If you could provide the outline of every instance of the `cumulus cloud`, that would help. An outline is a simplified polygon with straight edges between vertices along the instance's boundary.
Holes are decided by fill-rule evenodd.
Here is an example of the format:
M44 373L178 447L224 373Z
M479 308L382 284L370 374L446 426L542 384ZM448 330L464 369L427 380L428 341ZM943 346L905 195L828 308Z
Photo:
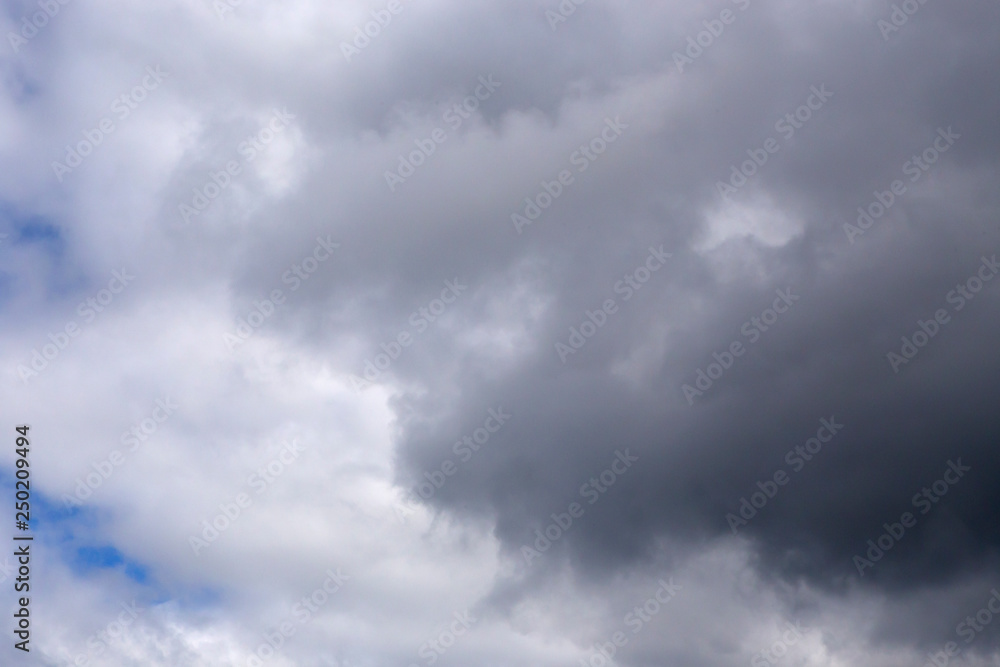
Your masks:
M340 3L195 0L167 5L54 2L8 2L2 20L0 123L0 288L3 428L31 425L31 654L3 642L4 664L89 665L655 665L986 665L998 659L996 442L997 227L997 7L874 0L721 0L714 2ZM14 508L15 451L1 462L8 507ZM12 559L0 567L10 614L17 610Z

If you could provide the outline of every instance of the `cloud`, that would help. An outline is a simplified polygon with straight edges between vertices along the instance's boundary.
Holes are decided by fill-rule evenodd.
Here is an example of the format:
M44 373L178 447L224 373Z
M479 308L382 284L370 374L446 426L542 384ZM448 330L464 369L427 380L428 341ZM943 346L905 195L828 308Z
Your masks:
M0 59L5 96L0 97L0 297L5 423L32 425L34 643L46 664L248 664L403 665L594 664L611 643L617 665L923 664L955 641L955 664L985 665L998 651L990 602L997 572L995 274L998 235L995 7L861 1L721 0L715 3L315 3L188 2L167 6L14 3L2 18L4 32L22 36ZM555 524L548 546L526 567L523 549ZM636 458L626 475L611 468L617 451ZM665 580L681 586L666 604L655 596ZM13 503L14 454L1 467ZM348 576L328 590L330 571Z

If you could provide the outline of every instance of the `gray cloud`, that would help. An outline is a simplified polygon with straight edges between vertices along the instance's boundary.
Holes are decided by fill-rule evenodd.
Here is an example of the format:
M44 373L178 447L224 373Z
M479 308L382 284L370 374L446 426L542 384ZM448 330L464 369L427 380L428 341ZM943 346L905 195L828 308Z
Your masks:
M118 643L115 662L218 664L243 664L299 598L321 585L328 567L343 567L354 579L274 657L274 664L426 664L418 649L465 609L480 619L440 663L577 665L669 576L685 587L616 657L619 664L744 665L797 621L806 628L786 664L916 664L951 640L962 644L965 665L996 655L996 633L989 623L967 644L956 626L986 605L996 582L996 422L995 285L987 277L998 249L995 7L926 3L884 39L892 2L601 3L589 0L552 29L545 15L559 3L407 4L347 61L340 47L385 6L241 3L220 20L209 3L101 9L70 3L17 52L4 53L1 287L7 422L33 420L52 446L38 455L40 493L59 498L167 393L182 407L89 501L100 518L65 530L144 564L156 583L81 571L60 539L47 543L55 578L95 599L108 587L107 614L135 594L150 605L146 633ZM293 436L308 444L304 454L204 554L193 556L186 539ZM17 373L124 264L137 281L29 383ZM153 65L170 75L60 183L52 168ZM73 606L39 594L56 637L40 641L55 665L96 631ZM522 551L576 501L583 511L529 564ZM488 77L500 84L454 125L447 115ZM625 450L638 460L609 485L600 477ZM3 19L9 31L38 7L22 2ZM511 416L480 443L491 409ZM390 190L401 159L422 163Z

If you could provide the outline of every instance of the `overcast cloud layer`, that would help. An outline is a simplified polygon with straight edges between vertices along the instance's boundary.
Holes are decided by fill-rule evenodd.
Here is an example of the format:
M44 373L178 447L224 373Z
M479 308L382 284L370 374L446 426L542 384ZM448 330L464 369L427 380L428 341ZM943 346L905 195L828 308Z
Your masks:
M1000 6L990 2L831 0L364 2L193 0L167 3L10 0L0 14L0 358L4 506L14 531L14 425L31 424L32 652L19 652L7 621L0 664L393 667L431 666L648 667L1000 665L1000 434L997 335L1000 307L1000 131ZM14 614L16 561L9 554L0 566L5 614Z

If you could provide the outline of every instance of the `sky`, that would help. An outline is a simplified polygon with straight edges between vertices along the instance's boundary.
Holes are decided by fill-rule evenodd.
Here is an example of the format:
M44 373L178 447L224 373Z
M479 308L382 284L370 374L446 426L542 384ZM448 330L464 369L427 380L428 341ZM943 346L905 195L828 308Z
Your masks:
M999 6L934 0L608 0L136 1L6 0L0 13L0 365L0 486L11 537L30 533L30 651L16 649L16 543L0 552L0 601L6 614L0 663L50 666L497 667L821 667L1000 666L1000 434L997 338L1000 272ZM30 470L30 531L15 528L17 466ZM16 450L19 425L29 425L27 464Z

